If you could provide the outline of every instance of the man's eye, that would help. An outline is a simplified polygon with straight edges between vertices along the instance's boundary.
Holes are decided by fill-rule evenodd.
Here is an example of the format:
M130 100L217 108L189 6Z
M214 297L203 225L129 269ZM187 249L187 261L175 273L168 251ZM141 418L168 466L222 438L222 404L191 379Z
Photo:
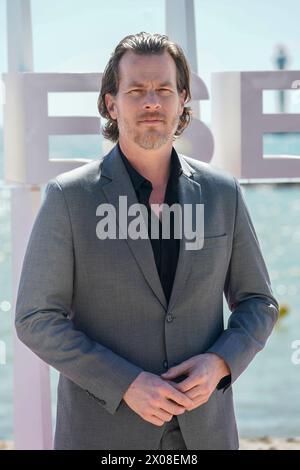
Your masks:
M163 92L167 94L167 93L171 93L171 90L162 88L160 89L158 90L162 92Z
M144 90L138 89L132 89L134 90L130 90L129 93L139 93L143 91ZM169 92L171 92L171 90L163 88L159 89L158 90L158 91Z

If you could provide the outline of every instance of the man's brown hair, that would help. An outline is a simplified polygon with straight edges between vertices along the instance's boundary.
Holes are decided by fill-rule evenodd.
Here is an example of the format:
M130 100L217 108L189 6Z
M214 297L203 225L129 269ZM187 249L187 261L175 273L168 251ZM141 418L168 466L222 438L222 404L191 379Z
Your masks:
M111 118L105 103L105 94L109 93L114 96L118 93L119 81L119 63L125 52L129 50L137 54L145 55L149 54L163 54L165 50L171 55L175 63L177 72L177 89L179 93L185 89L186 91L185 103L191 101L190 84L190 78L191 72L183 51L179 45L169 40L168 36L159 34L152 34L145 32L142 32L124 37L115 48L104 71L102 79L101 88L98 99L98 109L101 116L108 121L102 129L102 133L104 137L116 143L119 138L119 131L117 121ZM190 122L192 117L192 108L185 106L176 131L173 137L173 140L183 132Z

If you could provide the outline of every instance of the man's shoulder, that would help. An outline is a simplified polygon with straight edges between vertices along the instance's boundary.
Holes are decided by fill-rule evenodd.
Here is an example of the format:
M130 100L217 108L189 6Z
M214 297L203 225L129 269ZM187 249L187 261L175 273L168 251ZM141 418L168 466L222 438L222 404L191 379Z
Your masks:
M191 168L193 172L194 179L200 183L211 183L215 185L225 185L230 187L235 188L236 178L228 171L220 168L210 163L207 163L187 156L183 154L179 154Z
M101 175L101 168L104 157L102 157L84 164L72 169L59 174L54 178L49 181L49 185L54 181L65 190L73 188L79 189L90 188L97 184Z
M94 189L96 184L97 188L101 177L104 172L102 171L104 168L103 164L105 160L107 163L107 169L111 170L112 164L116 155L116 146L113 146L110 150L103 155L96 159L90 161L68 171L58 174L56 177L49 181L50 185L54 179L62 188L67 190L72 189L81 190L79 189L86 190L89 192Z

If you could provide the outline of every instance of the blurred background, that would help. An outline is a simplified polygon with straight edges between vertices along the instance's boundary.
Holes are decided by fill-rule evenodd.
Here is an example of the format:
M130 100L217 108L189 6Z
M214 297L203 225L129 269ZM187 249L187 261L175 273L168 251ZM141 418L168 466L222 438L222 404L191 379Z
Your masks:
M243 184L244 193L269 271L275 296L280 303L281 311L280 319L265 349L259 353L246 371L234 385L236 416L241 437L279 436L291 438L300 435L300 365L292 362L292 342L300 337L300 183ZM300 2L296 0L234 0L195 0L198 73L210 91L211 73L223 71L252 71L286 69L300 70ZM114 48L121 38L128 34L142 31L165 33L165 12L163 0L116 0L109 2L97 0L31 0L32 15L34 66L34 72L102 72ZM12 335L13 316L12 305L11 235L10 214L11 190L3 184L3 109L0 105L0 340L6 344L6 364L0 364L0 440L13 440L13 358ZM49 138L50 155L99 158L103 138L99 136L57 136ZM49 103L49 114L62 115L67 114L97 116L97 93L86 93L72 102L72 98L53 96ZM264 141L264 153L300 155L300 134L268 135ZM295 102L286 95L269 92L264 103L264 112L300 112L300 100ZM7 72L6 1L0 0L0 74ZM210 128L210 100L200 102L201 118ZM57 372L51 369L53 424L55 417ZM228 317L228 309L225 302L225 312Z

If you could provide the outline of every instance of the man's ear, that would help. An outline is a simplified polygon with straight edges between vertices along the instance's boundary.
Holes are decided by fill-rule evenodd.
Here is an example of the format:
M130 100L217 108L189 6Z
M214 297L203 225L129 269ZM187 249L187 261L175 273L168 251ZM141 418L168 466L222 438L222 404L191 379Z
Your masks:
M116 110L116 106L113 97L110 93L106 93L105 96L105 102L106 106L111 118L114 119L118 118L117 117Z

